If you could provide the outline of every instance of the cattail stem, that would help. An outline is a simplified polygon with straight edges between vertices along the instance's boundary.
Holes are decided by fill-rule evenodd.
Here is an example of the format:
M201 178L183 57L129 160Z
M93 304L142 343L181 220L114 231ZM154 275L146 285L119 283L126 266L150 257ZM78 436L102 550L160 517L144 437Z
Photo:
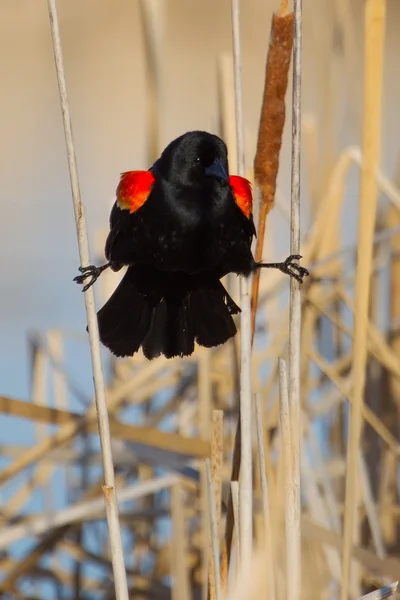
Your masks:
M301 324L301 295L299 282L291 277L290 284L289 329L289 402L290 410L292 457L292 469L293 513L294 519L291 538L287 553L290 566L291 588L288 596L292 600L301 599L301 529L300 525L301 509L300 482L300 449L301 427L300 396L300 358ZM302 66L302 0L294 0L294 35L293 58L292 113L292 156L291 179L291 239L290 250L291 254L300 254L300 182L301 160L301 88Z
M252 443L251 439L252 407L251 380L251 316L249 283L247 279L241 278L241 315L240 328L241 332L240 341L240 409L241 435L240 498L239 502L240 518L240 543L242 568L247 565L251 557L253 538L253 496L252 473ZM239 176L245 176L244 142L243 101L242 94L242 72L240 34L239 0L232 0L231 8L232 16L232 28L234 71L235 99L236 132L237 140L237 169Z

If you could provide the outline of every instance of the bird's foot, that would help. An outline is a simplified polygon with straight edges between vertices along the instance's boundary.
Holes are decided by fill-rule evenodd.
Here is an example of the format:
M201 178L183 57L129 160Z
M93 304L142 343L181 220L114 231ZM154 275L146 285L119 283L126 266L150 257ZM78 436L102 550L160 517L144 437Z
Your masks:
M300 255L290 255L283 262L277 263L256 263L257 267L262 268L273 268L277 269L295 279L300 283L303 283L303 279L305 276L309 276L309 271L305 268L292 261L301 260L302 256Z
M96 281L104 270L110 266L110 263L98 267L91 265L84 267L79 267L79 270L82 274L77 276L72 280L79 284L83 284L89 278L91 280L86 283L82 289L83 292L87 291Z

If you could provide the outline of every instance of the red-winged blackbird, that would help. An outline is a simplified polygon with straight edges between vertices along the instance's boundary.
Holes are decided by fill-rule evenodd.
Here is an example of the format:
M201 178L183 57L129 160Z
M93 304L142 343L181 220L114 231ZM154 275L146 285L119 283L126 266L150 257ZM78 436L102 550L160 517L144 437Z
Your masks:
M113 294L97 314L101 342L117 356L131 356L141 348L149 360L163 354L168 358L193 354L195 341L201 346L212 347L222 344L235 335L236 329L232 315L241 312L219 280L229 272L247 277L259 267L277 268L300 281L309 272L292 261L302 257L290 256L282 263L256 263L251 252L252 237L256 234L252 214L252 197L250 184L245 178L229 175L226 144L218 137L202 131L192 131L179 137L169 144L160 157L148 171L133 171L122 174L110 218L110 232L106 242L105 253L108 263L100 267L91 266L80 268L81 274L74 279L80 284L90 279L83 289L90 287L108 266L117 271L127 264L127 272Z

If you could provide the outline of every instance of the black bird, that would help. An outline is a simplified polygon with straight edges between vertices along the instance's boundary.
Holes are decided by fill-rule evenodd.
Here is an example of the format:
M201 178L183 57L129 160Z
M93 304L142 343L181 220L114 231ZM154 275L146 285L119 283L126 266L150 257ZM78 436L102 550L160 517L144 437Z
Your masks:
M276 268L302 282L308 271L292 261L302 257L291 255L282 263L256 263L251 252L251 241L256 234L252 214L252 197L250 184L245 178L229 175L226 144L218 137L202 131L191 131L172 141L148 171L131 171L122 174L116 193L116 201L110 214L110 232L106 241L105 252L108 263L100 267L90 266L80 268L81 274L74 279L88 289L105 269L111 267L115 272L128 265L127 272L110 298L98 313L100 340L116 356L131 356L142 347L145 357L152 359L162 354L168 358L193 354L195 340L200 346L213 347L222 344L235 335L237 329L231 316L241 311L219 281L225 274L234 273L247 277L259 267Z

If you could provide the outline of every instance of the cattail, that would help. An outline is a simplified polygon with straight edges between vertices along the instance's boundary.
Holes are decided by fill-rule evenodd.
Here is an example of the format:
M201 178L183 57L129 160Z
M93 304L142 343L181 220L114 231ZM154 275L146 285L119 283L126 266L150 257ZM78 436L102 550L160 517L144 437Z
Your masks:
M285 120L285 100L293 43L294 28L293 24L294 16L292 12L288 12L287 0L282 0L279 12L273 14L271 26L270 41L267 59L264 92L258 134L257 149L254 164L254 171L255 181L261 192L261 202L259 214L258 233L255 255L256 261L261 261L265 229L266 217L274 203L282 137ZM252 294L252 330L254 335L260 273L257 271L254 276Z

